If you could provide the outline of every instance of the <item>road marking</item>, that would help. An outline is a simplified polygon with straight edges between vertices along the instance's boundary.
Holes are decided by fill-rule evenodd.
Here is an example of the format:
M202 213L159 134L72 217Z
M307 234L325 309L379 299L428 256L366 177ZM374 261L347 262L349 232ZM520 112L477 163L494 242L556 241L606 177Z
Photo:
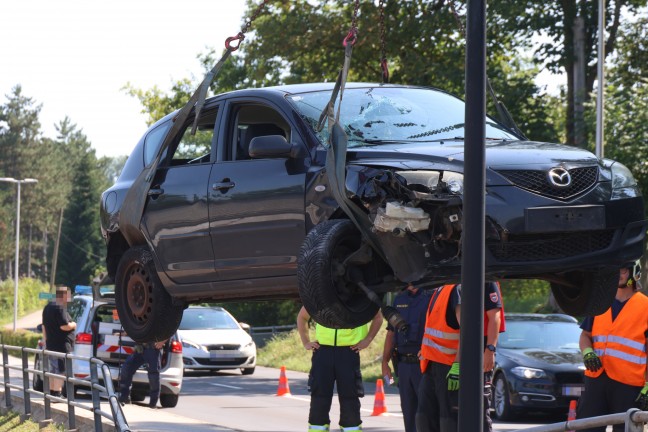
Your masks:
M240 387L232 386L223 384L213 383L208 383L209 385L222 387L239 390L241 390L244 388Z
M298 396L289 395L285 395L281 397L284 397L297 400L306 402L310 402L310 398L296 397ZM386 412L388 413L383 413L382 416L395 417L403 417L403 415L398 413L392 413ZM361 408L361 411L369 412L373 412L373 410Z

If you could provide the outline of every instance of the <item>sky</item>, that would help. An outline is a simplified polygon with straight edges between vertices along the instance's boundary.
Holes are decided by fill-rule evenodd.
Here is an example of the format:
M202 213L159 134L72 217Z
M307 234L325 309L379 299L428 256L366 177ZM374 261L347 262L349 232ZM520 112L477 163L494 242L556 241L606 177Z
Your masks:
M197 56L213 46L220 55L226 38L237 34L241 30L245 8L245 0L29 0L7 0L0 5L0 104L4 104L15 85L21 85L23 95L42 105L40 120L44 136L56 138L55 125L68 116L86 135L99 156L128 155L146 129L146 117L138 100L121 90L129 81L135 88L148 89L156 85L164 91L170 90L172 82L192 75L202 80L203 72Z

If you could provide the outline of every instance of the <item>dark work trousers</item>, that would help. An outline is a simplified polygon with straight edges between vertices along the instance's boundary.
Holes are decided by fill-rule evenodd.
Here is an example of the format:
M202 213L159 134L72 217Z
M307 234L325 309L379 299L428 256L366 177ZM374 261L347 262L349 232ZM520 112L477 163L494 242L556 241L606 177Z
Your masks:
M416 432L416 425L415 420L418 403L418 389L423 375L420 369L420 364L418 361L414 362L407 362L400 360L398 364L398 385L402 412L406 432Z
M150 396L149 405L156 405L158 401L160 393L160 380L161 356L162 350L151 348L144 348L142 353L136 352L129 356L121 368L120 385L120 399L123 401L129 398L133 376L140 366L146 363L150 390L149 396Z
M458 391L448 391L447 386L447 375L451 366L430 361L419 386L419 402L416 414L416 422L417 432L456 432L458 428ZM484 408L483 431L492 432L492 422L489 412L489 407L491 396L491 383L493 372L484 373Z
M340 415L339 426L344 427L353 427L361 425L360 409L361 405L359 398L364 396L364 390L360 368L360 355L347 346L337 347L321 345L312 355L312 365L309 376L309 385L311 396L309 419L309 425L330 425L329 411L332 403L334 384L336 384L340 407Z
M584 376L584 381L585 387L578 403L577 414L578 419L625 412L629 409L635 407L635 401L643 386L633 386L621 383L609 378L605 372L596 378ZM604 432L606 427L584 429L583 431L596 432ZM613 432L623 432L625 427L623 424L613 426Z

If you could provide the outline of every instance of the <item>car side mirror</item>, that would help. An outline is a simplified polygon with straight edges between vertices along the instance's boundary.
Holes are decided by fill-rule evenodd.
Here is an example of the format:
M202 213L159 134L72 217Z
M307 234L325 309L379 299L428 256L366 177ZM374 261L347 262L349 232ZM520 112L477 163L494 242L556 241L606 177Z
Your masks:
M239 324L243 330L244 330L248 333L250 333L251 326L249 324L242 322L239 323Z
M289 143L282 135L268 135L253 138L250 142L249 149L249 155L253 158L277 158L282 157L286 158L291 157L300 157L302 152L299 150L304 147L300 144L295 144Z

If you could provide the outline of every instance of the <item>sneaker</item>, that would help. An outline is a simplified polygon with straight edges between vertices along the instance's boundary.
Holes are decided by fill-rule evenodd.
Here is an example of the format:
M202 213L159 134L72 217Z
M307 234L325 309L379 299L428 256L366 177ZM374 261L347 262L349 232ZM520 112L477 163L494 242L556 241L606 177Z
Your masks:
M150 403L149 402L148 407L151 409L157 409L157 403Z

